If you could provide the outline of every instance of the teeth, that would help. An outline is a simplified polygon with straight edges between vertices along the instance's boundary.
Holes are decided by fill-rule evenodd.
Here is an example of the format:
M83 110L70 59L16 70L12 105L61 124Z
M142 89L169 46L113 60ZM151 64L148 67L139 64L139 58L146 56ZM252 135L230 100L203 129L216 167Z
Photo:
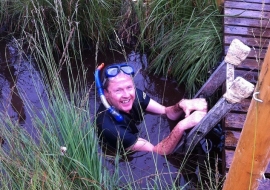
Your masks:
M121 102L123 103L128 103L130 101L128 100L124 101Z

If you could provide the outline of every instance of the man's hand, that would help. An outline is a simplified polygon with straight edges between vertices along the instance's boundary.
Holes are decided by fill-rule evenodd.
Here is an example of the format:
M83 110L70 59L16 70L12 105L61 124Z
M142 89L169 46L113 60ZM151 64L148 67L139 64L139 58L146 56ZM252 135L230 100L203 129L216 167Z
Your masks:
M178 127L179 125L181 130L186 130L191 128L198 124L203 118L207 113L206 111L194 111L194 112L178 123Z
M187 117L191 115L189 114L193 111L200 111L207 112L207 103L205 99L203 98L197 98L195 99L183 99L178 103L179 105L179 107L181 107L185 113L185 117Z
M172 120L176 120L184 113L185 113L185 117L189 117L192 111L198 111L207 112L207 103L205 99L203 98L197 98L195 99L183 99L179 102L173 106L167 107L165 108L165 112L168 118Z

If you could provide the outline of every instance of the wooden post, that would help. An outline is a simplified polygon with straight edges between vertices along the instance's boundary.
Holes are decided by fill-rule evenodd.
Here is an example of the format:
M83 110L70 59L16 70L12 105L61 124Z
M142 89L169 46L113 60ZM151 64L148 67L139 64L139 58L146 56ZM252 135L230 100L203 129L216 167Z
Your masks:
M268 165L270 160L270 115L270 46L268 46L267 54L266 55L261 70L259 78L257 84L256 91L260 93L256 96L264 102L257 101L253 98L250 105L241 135L236 148L235 152L234 157L224 184L223 190L240 189L257 189L259 185L259 181L261 180Z

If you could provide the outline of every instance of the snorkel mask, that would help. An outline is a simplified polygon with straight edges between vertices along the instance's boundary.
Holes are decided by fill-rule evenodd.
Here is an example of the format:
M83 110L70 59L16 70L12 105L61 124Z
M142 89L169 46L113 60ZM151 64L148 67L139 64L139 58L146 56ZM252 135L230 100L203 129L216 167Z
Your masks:
M117 112L112 106L110 106L106 99L104 94L103 87L102 87L99 75L100 71L104 66L104 63L102 63L102 64L98 66L95 72L95 77L96 85L98 92L98 93L103 104L109 111L110 114L119 122L123 121L123 119L122 115ZM121 71L128 75L134 75L134 71L132 67L130 65L124 64L117 64L108 67L105 72L105 80L107 80L107 78L114 77Z

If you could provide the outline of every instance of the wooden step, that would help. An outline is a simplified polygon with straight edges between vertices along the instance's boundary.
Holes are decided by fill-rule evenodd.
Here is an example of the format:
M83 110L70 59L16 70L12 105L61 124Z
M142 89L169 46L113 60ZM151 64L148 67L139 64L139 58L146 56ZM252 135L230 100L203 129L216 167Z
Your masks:
M225 130L228 130L241 131L246 118L246 114L238 113L228 113L225 118L224 120L224 124Z
M247 58L258 59L262 59L264 58L266 53L266 49L257 49L259 48L254 49L252 48L248 56L247 57ZM227 54L229 46L225 45L224 48L225 54Z
M256 71L238 70L236 68L235 73L235 78L239 76L243 77L246 80L254 84L256 84L258 79L258 72Z
M235 39L237 39L244 43L246 45L253 48L254 46L256 49L260 48L267 49L269 42L269 38L255 37L248 37L236 35L228 35L224 36L224 45L229 46L230 46L231 42Z
M225 16L235 17L248 18L257 18L264 19L266 20L270 18L270 14L269 10L265 11L267 10L261 11L263 10L253 10L239 9L227 7L226 9L226 3L223 5L225 6L224 13Z
M248 58L244 60L240 65L236 66L236 69L243 69L256 71L261 68L261 66L263 62L263 60L262 59L258 60L254 58L253 59L249 58Z
M251 99L245 99L240 102L242 103L239 103L235 104L231 112L247 112L250 105L250 103Z
M266 3L264 4L270 4L270 1L268 0L227 0L223 3L225 3L230 1L237 2L243 4L248 3L252 3L256 4L257 3L262 4L263 1Z
M228 25L224 25L224 34L229 35L234 35L245 36L249 38L251 38L255 36L258 37L269 38L270 36L270 31L263 28L262 29L260 28L255 27L241 26Z
M266 11L269 11L270 9L270 4L264 4L263 5L262 0L261 1L256 3L256 2L253 1L251 2L246 1L245 3L240 3L236 1L225 1L224 6L224 8L232 8L236 9L253 10L257 10L261 11L262 9ZM266 0L265 2L267 2Z
M240 137L241 132L239 131L226 130L225 133L225 147L226 149L235 150L236 147L239 139Z

